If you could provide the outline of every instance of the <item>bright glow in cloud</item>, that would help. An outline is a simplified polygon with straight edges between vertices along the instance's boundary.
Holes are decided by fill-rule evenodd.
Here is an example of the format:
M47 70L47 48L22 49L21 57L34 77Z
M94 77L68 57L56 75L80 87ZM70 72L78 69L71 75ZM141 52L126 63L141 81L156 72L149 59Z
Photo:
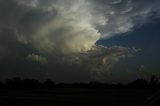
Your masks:
M42 56L34 54L29 54L27 57L28 60L34 61L41 64L47 64L48 62L46 58Z

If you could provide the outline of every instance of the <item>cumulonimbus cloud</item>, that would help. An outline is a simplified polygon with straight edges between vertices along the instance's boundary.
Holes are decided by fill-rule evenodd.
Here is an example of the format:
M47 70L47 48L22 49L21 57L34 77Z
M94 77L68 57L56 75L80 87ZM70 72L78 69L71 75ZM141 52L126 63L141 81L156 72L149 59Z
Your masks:
M109 48L96 45L96 42L101 39L108 38L114 36L118 34L125 33L131 31L136 25L143 24L147 22L149 17L153 15L153 12L159 12L159 0L121 0L6 0L0 0L0 30L3 30L4 28L11 29L10 32L14 38L14 42L32 46L32 48L36 50L40 53L47 57L48 55L53 57L59 55L56 60L61 59L71 63L85 65L82 63L87 63L87 67L91 70L107 70L115 63L121 58L129 55L135 52L135 49L132 49L119 46L114 46ZM45 59L33 54L28 56L28 58L37 59L43 60ZM4 50L3 48L7 49L9 44L3 43L2 45L3 47L0 46L0 54ZM0 33L2 37L4 33ZM8 39L11 37L7 35Z
M115 1L108 0L104 1L104 0L97 1L93 0L65 0L67 1L62 0L56 1L58 0L46 0L48 1L40 0L34 0L30 1L22 0L17 0L19 6L22 6L22 8L27 8L29 9L20 19L19 25L20 29L17 29L19 33L19 38L24 42L33 43L34 46L39 49L48 49L49 50L54 49L61 52L84 52L90 50L100 38L107 38L112 36L130 31L138 24L141 24L147 22L147 19L152 15L153 11L157 11L159 8L157 4L153 3L148 0L145 2L129 0L113 0ZM146 6L141 6L143 2ZM159 3L157 0L154 0L154 2Z

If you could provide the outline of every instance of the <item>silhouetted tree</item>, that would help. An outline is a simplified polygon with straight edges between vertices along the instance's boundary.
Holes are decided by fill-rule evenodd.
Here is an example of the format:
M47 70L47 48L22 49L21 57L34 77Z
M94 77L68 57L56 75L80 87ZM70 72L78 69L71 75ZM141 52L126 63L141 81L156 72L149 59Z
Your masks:
M132 89L137 88L160 88L159 80L156 76L152 76L148 84L147 81L143 79L138 79L128 84L124 85L120 84L121 83L116 84L102 83L98 82L82 83L74 83L70 84L66 83L62 83L56 84L50 80L47 80L43 83L39 82L38 80L32 79L23 79L22 81L22 79L18 77L14 77L16 78L6 80L6 83L4 84L0 82L0 87L3 86L8 88L9 89L29 89L46 88L55 88L53 87L62 88L70 88L68 87L77 88L102 88L113 89L130 88Z
M143 79L138 79L126 85L127 86L133 88L146 88L148 85L147 81Z
M6 80L6 86L7 88L18 89L30 89L37 88L41 87L42 84L37 80L31 79L26 79L22 80L18 77L14 77L16 78Z
M55 83L50 80L46 80L43 84L43 87L48 88L50 88L55 87Z
M158 76L157 78L154 74L153 76L152 74L149 84L153 86L154 85L158 85L159 81Z
M158 77L157 77L154 75L152 75L150 79L149 86L151 88L155 89L160 88L159 80Z
M42 84L37 80L33 79L25 79L23 82L24 87L31 89L38 88L40 88Z
M7 79L5 85L5 87L9 88L13 88L14 84L13 86L13 80L9 79Z

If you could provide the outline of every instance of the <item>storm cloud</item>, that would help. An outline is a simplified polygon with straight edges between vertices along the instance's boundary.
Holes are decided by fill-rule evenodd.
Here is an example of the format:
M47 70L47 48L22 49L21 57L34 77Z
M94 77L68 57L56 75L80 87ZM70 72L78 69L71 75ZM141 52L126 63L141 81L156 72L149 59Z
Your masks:
M89 70L89 72L95 75L100 73L101 74L108 72L112 66L122 58L134 55L138 50L121 46L119 45L111 47L106 47L96 44L97 41L101 39L105 39L124 33L134 30L134 27L150 22L149 19L152 15L159 14L159 0L118 0L1 0L0 3L0 59L4 58L5 56L10 55L15 56L12 52L17 50L17 45L23 45L23 49L28 48L24 50L26 55L19 56L19 58L23 58L27 60L31 60L34 62L49 64L59 64L66 65L73 67L85 67L85 70Z

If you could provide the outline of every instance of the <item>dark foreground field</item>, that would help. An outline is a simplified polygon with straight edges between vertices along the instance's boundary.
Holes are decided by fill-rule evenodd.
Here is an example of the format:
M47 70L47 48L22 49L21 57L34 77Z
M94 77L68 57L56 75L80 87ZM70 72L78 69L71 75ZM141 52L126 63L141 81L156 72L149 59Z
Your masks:
M55 89L45 90L47 89L31 90L1 90L0 93L0 106L142 106L145 102L151 98L151 97L155 92L155 90L129 89L113 89L95 88L53 88Z

